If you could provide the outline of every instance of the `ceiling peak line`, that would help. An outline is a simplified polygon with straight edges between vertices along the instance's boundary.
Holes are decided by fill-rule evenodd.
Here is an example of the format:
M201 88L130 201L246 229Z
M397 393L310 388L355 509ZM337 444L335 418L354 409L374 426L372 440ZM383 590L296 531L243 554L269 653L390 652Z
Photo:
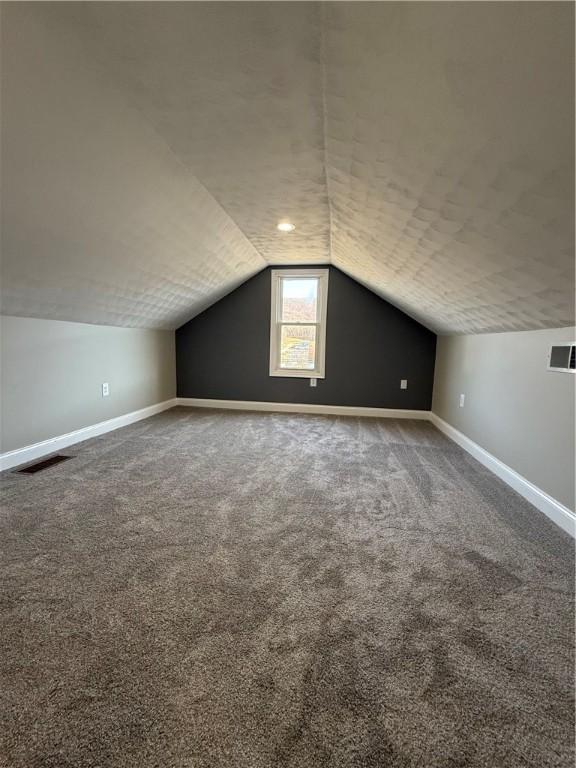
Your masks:
M327 125L328 119L327 96L326 92L327 88L327 78L326 61L327 57L325 31L326 17L325 4L320 2L319 7L320 20L319 24L320 34L320 58L321 80L322 118L323 160L328 213L328 253L329 263L333 264L332 234L333 230L332 201L330 192L328 166L327 147L328 140Z

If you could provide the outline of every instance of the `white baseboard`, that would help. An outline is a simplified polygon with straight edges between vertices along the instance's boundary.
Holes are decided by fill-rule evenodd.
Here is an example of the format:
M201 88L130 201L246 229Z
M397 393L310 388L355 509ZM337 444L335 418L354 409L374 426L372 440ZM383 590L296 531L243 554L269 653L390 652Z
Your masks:
M560 527L576 539L576 515L565 506L488 452L465 435L433 413L430 412L430 420L436 427L470 454L482 464L501 479Z
M256 401L225 400L194 398L177 398L177 404L181 406L203 408L295 413L326 415L357 416L384 418L398 418L428 420L431 412L422 410L396 409L369 407L339 406L330 405L285 403Z
M92 425L15 450L0 454L0 470L4 470L30 462L66 448L74 444L120 428L149 417L173 407L177 404L177 400L175 398Z
M419 410L304 404L188 398L174 398L169 400L40 442L15 450L0 454L0 471L36 460L77 443L106 433L139 421L176 406L241 410L387 418L430 420L435 426L516 491L570 535L576 539L576 515L566 507L432 412Z

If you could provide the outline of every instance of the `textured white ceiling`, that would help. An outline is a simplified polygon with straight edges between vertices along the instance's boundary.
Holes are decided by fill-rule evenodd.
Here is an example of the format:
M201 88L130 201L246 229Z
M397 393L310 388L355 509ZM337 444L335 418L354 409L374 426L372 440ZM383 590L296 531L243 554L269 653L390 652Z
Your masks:
M569 3L223 3L45 3L3 4L2 312L12 314L149 327L176 327L267 264L331 262L434 329L443 332L475 332L564 326L574 323L573 86L573 6ZM298 224L296 232L282 236L274 227L285 216Z
M563 3L424 3L328 4L325 10L328 186L332 210L332 262L440 332L473 332L568 326L574 318L574 183L573 8Z

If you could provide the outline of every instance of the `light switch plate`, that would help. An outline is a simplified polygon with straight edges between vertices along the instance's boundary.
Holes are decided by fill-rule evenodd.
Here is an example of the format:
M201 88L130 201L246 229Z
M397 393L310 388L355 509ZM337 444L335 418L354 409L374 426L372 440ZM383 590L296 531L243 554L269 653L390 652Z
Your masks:
M314 378L310 378L310 387L316 387L317 385L317 380Z
M460 394L459 401L459 407L462 408L464 407L465 403L465 394Z
M402 379L400 383L400 388L406 390L408 387L408 382L406 379Z

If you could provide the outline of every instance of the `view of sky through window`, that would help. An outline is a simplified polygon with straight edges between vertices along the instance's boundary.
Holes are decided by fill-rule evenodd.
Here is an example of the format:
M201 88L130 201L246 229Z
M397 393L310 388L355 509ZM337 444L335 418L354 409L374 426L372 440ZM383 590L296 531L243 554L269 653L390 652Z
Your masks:
M282 322L317 322L318 278L293 278L295 279L283 278L282 283Z

